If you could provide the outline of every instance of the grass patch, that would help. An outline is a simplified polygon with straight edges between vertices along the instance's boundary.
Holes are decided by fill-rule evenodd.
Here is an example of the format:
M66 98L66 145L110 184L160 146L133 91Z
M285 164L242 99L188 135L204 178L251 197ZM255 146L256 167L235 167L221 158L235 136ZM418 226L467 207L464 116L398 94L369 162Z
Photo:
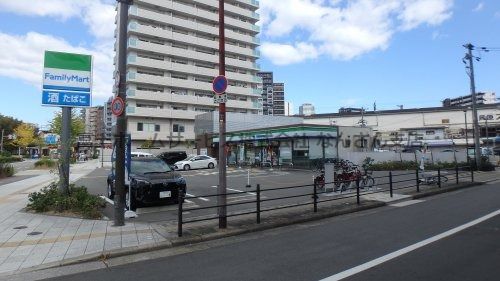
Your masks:
M93 219L100 219L102 216L101 209L105 207L105 200L95 195L89 194L85 186L78 187L70 185L69 195L62 194L58 188L58 183L52 183L38 192L30 193L28 197L29 201L27 208L36 212L47 212L64 213L71 212L84 218Z
M34 163L34 166L37 168L53 168L57 166L57 162L49 158L45 158L45 157L41 159Z

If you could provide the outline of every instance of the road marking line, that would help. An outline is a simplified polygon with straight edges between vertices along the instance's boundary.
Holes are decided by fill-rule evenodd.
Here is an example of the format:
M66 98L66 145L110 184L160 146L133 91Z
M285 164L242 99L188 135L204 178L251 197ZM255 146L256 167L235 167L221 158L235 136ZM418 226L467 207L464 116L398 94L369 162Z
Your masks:
M398 207L403 207L411 205L422 202L424 202L424 200L407 200L409 201L405 201L389 205L389 206Z
M189 193L187 193L185 194L189 197L194 197L201 200L206 202L210 201L209 199L202 197L196 197L196 196Z
M243 191L241 190L229 188L225 188L228 190L236 192L247 193L247 194L256 195L256 193ZM216 188L219 186L214 185L210 187L214 188Z
M322 281L334 281L343 279L354 275L391 260L415 250L437 241L457 233L480 223L487 220L500 214L500 209L499 209L484 216L459 226L449 230L437 235L401 249L378 258L357 266L341 272L326 278L319 280Z

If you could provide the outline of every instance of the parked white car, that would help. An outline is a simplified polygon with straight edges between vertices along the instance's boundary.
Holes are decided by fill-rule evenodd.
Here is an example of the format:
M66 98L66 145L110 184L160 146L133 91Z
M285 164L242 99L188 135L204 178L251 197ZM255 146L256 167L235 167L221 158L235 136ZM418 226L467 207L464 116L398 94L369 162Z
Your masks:
M215 168L217 164L217 160L216 159L209 156L203 155L192 155L185 159L186 160L179 161L174 164L174 168L177 170L186 170L194 169L207 168L211 169Z
M154 155L150 153L144 152L131 152L131 157L154 157Z

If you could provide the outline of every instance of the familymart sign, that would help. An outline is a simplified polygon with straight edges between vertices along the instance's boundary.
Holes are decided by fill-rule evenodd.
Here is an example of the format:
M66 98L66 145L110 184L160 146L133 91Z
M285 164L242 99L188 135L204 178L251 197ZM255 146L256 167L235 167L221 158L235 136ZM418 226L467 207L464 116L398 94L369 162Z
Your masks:
M66 53L49 51L45 51L44 62L43 80L42 101L42 105L49 106L84 107L89 107L91 103L92 73L92 57L89 55Z

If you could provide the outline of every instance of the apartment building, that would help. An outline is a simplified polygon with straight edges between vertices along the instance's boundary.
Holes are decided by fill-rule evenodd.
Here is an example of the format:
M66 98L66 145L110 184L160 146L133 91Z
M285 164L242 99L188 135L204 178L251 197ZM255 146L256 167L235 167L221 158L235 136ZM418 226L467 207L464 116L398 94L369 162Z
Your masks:
M92 107L85 108L85 133L90 135L90 141L94 143L100 143L104 129L104 106L96 106Z
M262 80L262 86L261 90L262 92L261 96L262 108L262 115L272 115L285 116L285 102L284 83L274 83L273 72L260 72L257 74Z
M315 113L315 108L313 104L309 103L305 103L300 106L299 107L299 115L307 116L314 115Z
M114 122L114 117L111 111L112 96L105 102L104 107L103 121L104 123L104 137L105 141L111 141L113 138L112 131L112 127Z
M195 142L194 121L196 115L217 110L218 104L214 103L212 88L212 80L218 73L219 66L218 43L219 45L218 9L219 1L212 0L135 0L129 11L127 61L127 102L128 130L131 134L133 149L139 148L146 140L153 140L153 146L163 150L189 150ZM230 0L225 2L226 73L229 83L226 93L228 97L227 111L248 114L258 114L262 107L258 100L261 96L261 91L258 87L262 80L256 75L260 67L256 62L259 57L257 49L259 28L256 24L260 16L255 12L258 8L258 0Z

